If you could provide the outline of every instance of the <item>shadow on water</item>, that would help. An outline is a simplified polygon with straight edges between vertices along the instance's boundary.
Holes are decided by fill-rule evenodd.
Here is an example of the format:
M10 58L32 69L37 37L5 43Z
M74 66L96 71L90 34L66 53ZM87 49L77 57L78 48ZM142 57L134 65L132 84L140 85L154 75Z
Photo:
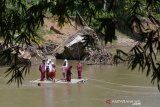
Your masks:
M158 91L157 87L154 87L150 82L150 78L146 78L145 74L136 71L132 72L127 69L126 65L122 64L117 66L93 65L83 65L83 78L89 79L86 82L77 84L69 84L71 83L63 84L57 84L53 83L47 84L41 84L41 86L38 86L37 83L31 83L28 81L38 79L40 76L38 69L38 64L34 64L30 73L25 79L23 85L18 88L15 83L6 86L6 82L8 78L4 78L3 69L0 69L0 97L1 95L0 102L0 107L108 107L106 106L113 107L133 107L131 106L140 107L159 107L160 103L159 101L160 97L160 93ZM57 60L56 63L57 74L56 78L62 78L61 69L62 60ZM68 61L73 66L72 73L73 73L72 78L77 78L77 74L75 65L75 61Z

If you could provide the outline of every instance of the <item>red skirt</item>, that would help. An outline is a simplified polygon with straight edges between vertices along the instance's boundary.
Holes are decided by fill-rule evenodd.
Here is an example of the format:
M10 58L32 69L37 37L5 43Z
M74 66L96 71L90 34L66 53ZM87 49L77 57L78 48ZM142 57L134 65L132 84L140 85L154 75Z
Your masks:
M56 73L56 72L49 72L49 78L53 79L54 77L55 79Z

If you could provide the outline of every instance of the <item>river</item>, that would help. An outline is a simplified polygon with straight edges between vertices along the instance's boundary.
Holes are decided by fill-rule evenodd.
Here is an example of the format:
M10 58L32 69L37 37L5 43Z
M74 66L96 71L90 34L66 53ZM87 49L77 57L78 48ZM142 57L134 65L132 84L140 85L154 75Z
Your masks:
M9 85L5 84L9 78L9 77L4 78L4 72L5 68L0 68L0 107L160 107L160 93L158 90L156 84L154 87L150 82L150 78L145 76L146 75L142 73L137 71L132 71L128 70L126 64L121 64L117 66L99 65L83 65L83 78L87 78L89 80L83 83L73 84L66 83L68 84L42 84L39 86L35 83L30 83L29 81L37 79L41 76L38 71L38 63L34 63L32 67L31 71L25 78L22 85L18 88L15 82ZM57 60L56 63L57 74L56 78L62 78L61 69L62 60ZM73 67L72 72L73 73L72 78L77 78L75 66L75 61L69 61L70 65L74 66Z

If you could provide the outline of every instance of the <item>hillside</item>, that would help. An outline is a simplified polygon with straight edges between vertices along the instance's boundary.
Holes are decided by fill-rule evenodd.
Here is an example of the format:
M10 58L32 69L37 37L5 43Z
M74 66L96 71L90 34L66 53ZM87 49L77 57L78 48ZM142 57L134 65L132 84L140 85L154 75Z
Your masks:
M64 42L64 40L65 40L69 37L76 33L77 31L81 29L81 27L80 26L76 26L76 25L74 21L71 21L71 25L68 21L68 23L66 22L63 27L59 27L58 24L58 23L55 18L47 18L45 19L44 20L43 30L46 31L51 31L53 32L43 35L44 42L51 41L55 43L60 44ZM116 43L112 44L107 44L107 47L115 47L119 46L117 47L121 46L123 47L126 46L132 46L136 43L135 42L134 40L129 38L126 36L123 35L125 34L121 34L116 32L116 34L117 38Z
M43 25L44 30L49 31L53 31L52 33L44 35L43 37L44 41L52 41L59 44L62 43L65 39L74 34L80 29L80 27L76 27L75 23L72 21L71 24L68 22L65 23L63 27L59 27L58 24L58 22L54 19L56 18L46 18L44 21L44 27Z

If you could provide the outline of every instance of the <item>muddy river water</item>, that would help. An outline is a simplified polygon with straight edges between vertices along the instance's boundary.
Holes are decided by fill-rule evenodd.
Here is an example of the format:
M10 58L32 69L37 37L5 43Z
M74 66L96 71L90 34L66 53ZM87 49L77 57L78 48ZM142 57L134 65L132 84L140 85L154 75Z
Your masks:
M132 71L128 70L126 65L122 64L117 66L95 65L83 65L83 78L87 78L89 80L83 83L73 84L66 83L68 84L54 84L56 83L48 84L42 84L39 86L35 83L30 83L29 81L37 79L41 76L38 71L38 63L33 64L31 71L25 78L23 85L18 88L15 82L9 85L5 84L9 78L9 77L4 78L4 72L3 74L5 68L0 68L0 107L160 107L160 93L155 85L154 87L150 82L150 78L145 76L146 75L142 73L137 71ZM56 63L57 74L56 78L62 78L61 69L62 60L58 60L54 63ZM72 78L77 78L77 75L75 67L75 61L68 61L73 66L72 73L73 73Z

